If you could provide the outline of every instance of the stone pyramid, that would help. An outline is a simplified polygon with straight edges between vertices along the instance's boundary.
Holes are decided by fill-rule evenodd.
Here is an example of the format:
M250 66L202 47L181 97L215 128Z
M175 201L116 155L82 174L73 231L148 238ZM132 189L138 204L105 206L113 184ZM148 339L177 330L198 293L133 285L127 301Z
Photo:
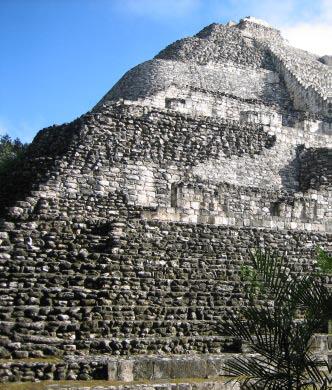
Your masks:
M1 210L0 239L1 298L0 305L0 357L5 358L38 358L49 356L94 359L98 356L194 355L239 352L241 347L220 330L220 323L237 307L246 303L239 274L241 265L248 261L250 250L261 247L286 252L290 267L298 272L311 272L317 246L331 250L332 102L330 56L321 57L289 46L278 31L260 20L248 17L238 23L212 24L192 37L182 39L168 46L154 58L130 69L92 110L71 123L40 130L29 148L27 156L11 173L1 178L0 201ZM70 377L67 371L60 371L58 378ZM3 380L10 380L12 374L6 373Z

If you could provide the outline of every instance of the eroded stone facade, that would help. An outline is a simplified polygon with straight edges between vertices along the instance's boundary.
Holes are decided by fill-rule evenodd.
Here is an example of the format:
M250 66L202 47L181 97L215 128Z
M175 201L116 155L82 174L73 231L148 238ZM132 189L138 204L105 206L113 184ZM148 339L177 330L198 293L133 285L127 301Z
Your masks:
M246 303L239 275L240 266L248 260L250 249L261 247L286 252L291 270L310 273L314 268L313 259L317 245L331 251L331 156L330 67L314 55L289 47L276 30L249 18L237 24L208 26L194 37L181 40L169 46L153 59L130 70L91 111L69 124L45 129L39 132L29 149L27 158L1 180L0 199L3 219L0 228L1 303L0 308L0 355L5 358L108 354L112 355L214 353L240 351L240 346L220 331L220 323L235 308Z

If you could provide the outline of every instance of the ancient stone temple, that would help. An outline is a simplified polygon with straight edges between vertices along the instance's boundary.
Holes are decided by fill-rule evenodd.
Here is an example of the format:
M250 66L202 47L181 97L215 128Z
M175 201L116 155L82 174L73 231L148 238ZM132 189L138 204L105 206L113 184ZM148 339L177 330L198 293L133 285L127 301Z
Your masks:
M240 265L248 261L250 249L260 247L286 252L290 267L299 272L312 270L315 250L318 246L330 250L332 226L332 83L331 56L321 57L289 46L278 31L262 21L249 17L235 23L209 25L196 35L172 43L152 59L130 69L92 110L71 123L44 129L37 134L24 159L1 182L0 267L1 289L0 312L0 357L13 361L0 364L1 380L78 378L122 376L136 379L160 375L162 363L169 376L176 376L176 368L188 364L203 376L213 373L223 353L241 352L241 347L221 331L220 324L236 306L246 304L239 275ZM61 364L41 363L23 371L19 358L39 358L53 356L63 359ZM177 365L167 366L168 358Z

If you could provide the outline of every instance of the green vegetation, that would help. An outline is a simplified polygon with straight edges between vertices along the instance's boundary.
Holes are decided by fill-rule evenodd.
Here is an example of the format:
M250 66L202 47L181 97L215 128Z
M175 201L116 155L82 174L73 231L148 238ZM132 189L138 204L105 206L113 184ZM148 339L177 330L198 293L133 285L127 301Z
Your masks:
M317 264L321 272L321 275L332 275L332 256L328 255L323 249L318 247L317 250ZM332 310L331 310L328 317L328 334L332 336ZM330 291L331 296L332 295L332 291Z
M331 256L321 248L319 246L316 251L317 263L317 264L319 267L322 274L332 274L332 256Z
M312 351L313 336L323 328L332 311L332 298L331 293L324 284L324 274L320 272L300 277L288 269L285 259L273 253L259 251L252 255L252 266L242 267L241 274L243 279L246 283L246 289L251 305L240 310L229 322L224 325L224 329L236 338L247 344L254 355L234 357L227 364L229 373L235 375L245 389L277 389L281 390L296 389L328 389L328 378L324 370L327 366L327 362L317 358ZM325 273L330 270L331 259L326 253L319 250L318 264Z
M9 135L0 136L0 174L6 173L10 170L14 163L20 159L23 155L26 150L28 145L23 143L17 138L13 141Z

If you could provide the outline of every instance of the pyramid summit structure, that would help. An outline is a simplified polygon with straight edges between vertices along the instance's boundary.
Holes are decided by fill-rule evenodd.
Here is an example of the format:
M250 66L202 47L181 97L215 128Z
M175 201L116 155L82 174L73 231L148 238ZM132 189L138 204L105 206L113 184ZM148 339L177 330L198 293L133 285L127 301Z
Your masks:
M208 98L213 99L210 95L219 91L225 93L233 92L237 97L261 99L281 105L280 96L283 91L277 89L274 97L270 85L279 83L273 80L273 72L282 78L293 103L296 109L308 111L315 114L328 116L328 99L331 95L331 69L319 60L317 56L290 46L282 38L279 31L270 27L266 22L250 17L242 19L238 24L229 25L213 24L205 28L194 37L185 38L175 42L162 51L152 60L139 65L127 73L102 100L103 103L116 100L121 98L135 101L149 97L154 99L145 103L154 105L160 108L165 107L165 102L161 100L159 104L157 99L162 92L168 96L172 94L171 87L183 90L205 89ZM187 108L204 115L211 115L212 109L217 110L211 102L205 109L199 105ZM238 72L246 72L246 78L239 73L238 83L244 82L241 87L237 86L229 68L236 67ZM248 68L260 79L255 83L250 83ZM269 71L264 73L262 69ZM229 74L225 78L224 73Z
M220 330L220 323L238 307L247 303L240 277L240 267L249 260L251 249L262 248L286 252L290 268L296 272L312 272L317 246L331 252L332 118L331 69L328 55L323 58L288 45L278 30L255 18L247 17L236 23L209 25L194 36L175 41L153 58L128 71L91 111L70 123L41 130L30 146L24 159L10 172L0 178L0 267L1 271L0 332L0 380L123 378L131 379L189 377L193 366L197 375L209 376L222 373L222 354L241 353L241 345ZM18 360L51 356L61 359L61 363L22 364Z

